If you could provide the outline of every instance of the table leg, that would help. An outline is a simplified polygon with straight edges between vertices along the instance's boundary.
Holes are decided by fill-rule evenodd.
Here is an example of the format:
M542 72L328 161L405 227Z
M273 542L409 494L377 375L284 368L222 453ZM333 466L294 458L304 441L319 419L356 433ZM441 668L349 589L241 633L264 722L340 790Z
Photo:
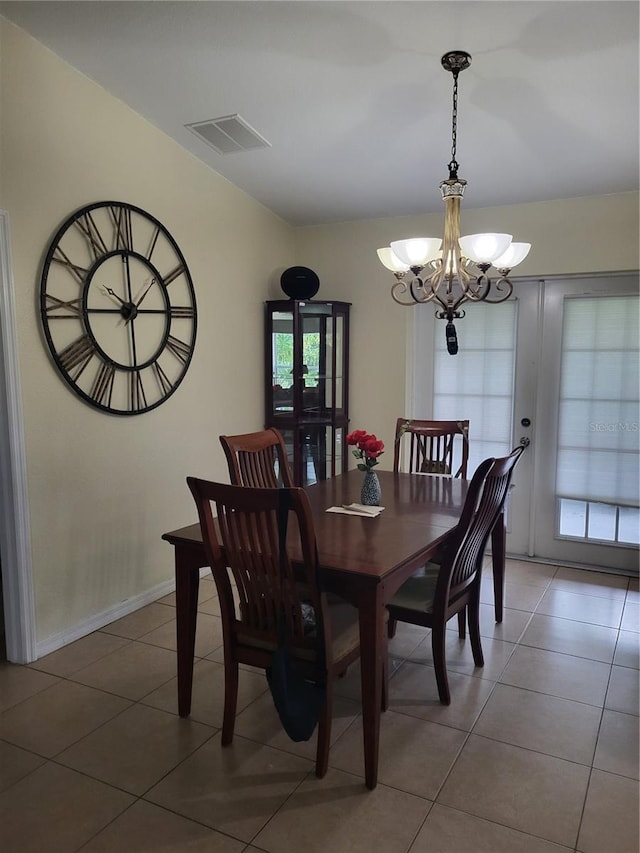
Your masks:
M368 789L374 789L377 783L381 706L382 698L383 655L385 651L386 643L384 636L384 608L380 583L369 589L362 591L359 608L361 670L361 688L362 694L365 779Z
M498 518L491 533L494 594L495 621L499 623L503 621L504 590L505 576L506 542L506 537L504 513L501 513Z
M178 701L179 717L188 717L190 713L192 688L199 583L202 554L195 553L189 547L175 544L176 611L177 661Z

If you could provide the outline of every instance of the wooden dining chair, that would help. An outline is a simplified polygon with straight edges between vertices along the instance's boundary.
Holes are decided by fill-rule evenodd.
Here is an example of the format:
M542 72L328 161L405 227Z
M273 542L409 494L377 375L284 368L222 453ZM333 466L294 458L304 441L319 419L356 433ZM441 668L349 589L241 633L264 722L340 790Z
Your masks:
M470 640L475 665L481 668L484 664L479 627L479 610L482 563L487 540L503 508L514 467L521 453L514 452L507 457L486 459L477 468L469 485L459 522L446 539L438 555L438 562L431 562L404 583L397 591L388 605L390 636L396 620L431 628L432 652L440 703L450 705L450 693L446 668L445 641L447 621L458 614L459 634L464 637L465 612L468 620Z
M220 440L227 459L231 484L258 488L276 488L280 486L290 487L294 485L293 479L282 434L276 428L270 428L260 431L237 435L221 435Z
M513 487L512 480L515 465L525 449L526 445L517 445L509 455L516 458L511 470L505 500L491 533L492 570L493 576L495 621L500 624L503 620L504 610L504 596L506 569L506 530L505 507L507 497Z
M394 448L394 471L398 472L402 469L411 473L452 474L454 467L454 452L456 448L456 437L460 436L460 461L454 476L466 479L469 448L469 420L456 421L450 420L425 420L397 418Z
M331 727L334 680L360 655L358 609L340 599L330 603L318 584L318 560L313 520L307 495L302 488L288 488L290 522L285 554L280 555L278 513L283 489L273 488L263 489L215 483L188 476L187 481L197 507L206 552L218 591L223 629L225 682L222 746L232 743L236 712L240 663L268 669L278 645L278 619L283 612L287 614L291 650L297 668L308 680L326 684L326 700L318 725L316 763L316 775L321 778L327 772ZM292 555L303 572L294 575Z

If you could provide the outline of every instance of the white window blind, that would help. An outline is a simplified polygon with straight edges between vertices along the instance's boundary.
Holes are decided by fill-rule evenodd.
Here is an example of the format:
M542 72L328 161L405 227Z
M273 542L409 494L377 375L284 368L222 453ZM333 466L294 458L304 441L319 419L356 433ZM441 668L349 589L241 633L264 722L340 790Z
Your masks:
M606 298L568 297L564 304L556 491L559 497L637 507L639 503L640 458L639 437L639 324L640 300L636 296Z
M484 458L507 455L512 448L512 427L517 305L516 301L509 301L496 305L465 305L466 317L456 322L459 345L459 351L454 357L448 354L444 337L444 323L439 320L434 345L434 382L433 415L435 419L470 420L470 434L468 474L469 478Z

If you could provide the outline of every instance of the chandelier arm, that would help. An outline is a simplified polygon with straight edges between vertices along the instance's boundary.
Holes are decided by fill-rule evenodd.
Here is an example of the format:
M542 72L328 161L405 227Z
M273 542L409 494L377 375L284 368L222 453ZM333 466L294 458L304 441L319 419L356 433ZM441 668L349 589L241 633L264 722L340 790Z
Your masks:
M489 304L498 304L507 300L513 294L513 283L505 276L500 276L495 283L495 291L499 294L492 298L488 295L491 290L491 282L489 280L489 288L486 296L482 299Z
M414 302L420 304L429 301L431 295L425 296L424 282L419 276L415 276L413 280L409 284L409 289Z
M391 297L399 304L405 306L411 306L430 301L432 297L431 294L424 296L425 290L423 280L418 276L414 276L411 281L403 281L405 273L395 273L397 280L391 289ZM411 300L406 300L401 297L409 295Z
M486 301L491 289L492 283L490 278L483 272L482 274L474 278L475 287L472 285L469 286L467 294L468 299L475 302Z
M410 294L408 283L402 280L403 274L397 275L397 281L392 286L391 291L391 295L394 301L401 305L409 307L416 304L416 300L411 297L408 301L402 298L402 296L408 293Z

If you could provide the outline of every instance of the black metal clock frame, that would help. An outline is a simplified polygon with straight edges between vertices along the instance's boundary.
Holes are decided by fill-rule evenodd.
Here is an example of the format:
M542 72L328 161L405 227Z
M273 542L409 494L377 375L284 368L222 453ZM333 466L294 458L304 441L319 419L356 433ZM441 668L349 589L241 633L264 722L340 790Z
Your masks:
M85 402L99 410L119 415L136 415L150 411L165 402L177 389L184 378L194 352L197 324L195 291L186 261L174 238L160 221L139 207L119 201L99 201L77 210L64 221L51 241L43 266L40 285L40 311L44 335L55 365L63 379ZM147 332L152 342L143 355L140 335L136 336L136 329ZM138 324L151 324L147 330Z

